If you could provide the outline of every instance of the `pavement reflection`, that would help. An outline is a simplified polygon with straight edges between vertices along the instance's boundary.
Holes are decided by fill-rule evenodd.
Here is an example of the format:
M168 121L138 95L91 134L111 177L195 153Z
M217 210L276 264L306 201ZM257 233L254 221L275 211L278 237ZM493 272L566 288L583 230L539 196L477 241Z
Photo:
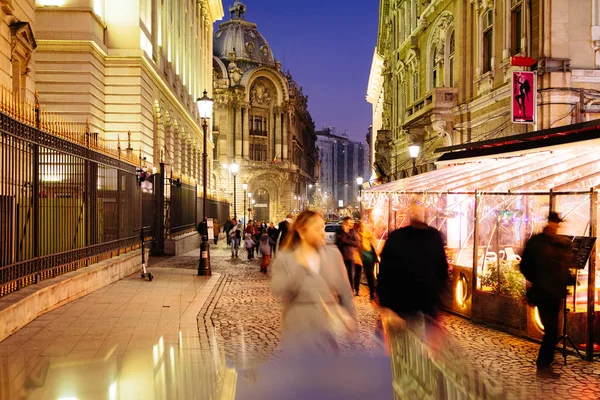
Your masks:
M385 355L323 358L315 357L272 361L243 370L227 367L222 351L211 343L211 349L190 348L194 339L183 339L181 344L167 344L162 337L151 347L121 351L119 344L97 356L91 361L86 357L35 357L23 368L24 380L13 379L11 384L1 387L2 399L14 398L71 400L80 399L223 399L354 399L367 398L392 399L391 374L388 359ZM4 358L0 369L4 378L12 363L9 358Z

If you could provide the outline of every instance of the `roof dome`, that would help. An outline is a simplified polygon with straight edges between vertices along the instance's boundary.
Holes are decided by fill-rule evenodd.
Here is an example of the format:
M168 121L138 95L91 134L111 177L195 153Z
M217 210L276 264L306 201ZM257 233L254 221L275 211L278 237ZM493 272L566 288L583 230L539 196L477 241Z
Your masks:
M214 34L213 50L215 56L223 60L230 60L230 53L235 53L236 63L240 66L247 64L248 67L260 64L274 64L274 58L270 47L264 37L258 32L256 24L245 21L246 6L237 0L229 10L231 15L231 20L219 25L219 29Z

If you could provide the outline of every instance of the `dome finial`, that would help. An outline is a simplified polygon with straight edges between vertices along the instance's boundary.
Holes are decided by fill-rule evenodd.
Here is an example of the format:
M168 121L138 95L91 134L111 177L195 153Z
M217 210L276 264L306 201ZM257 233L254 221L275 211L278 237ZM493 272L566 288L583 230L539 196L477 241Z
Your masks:
M229 8L230 14L230 18L233 19L239 19L244 20L245 15L246 11L246 6L242 3L241 2L236 0L234 4Z

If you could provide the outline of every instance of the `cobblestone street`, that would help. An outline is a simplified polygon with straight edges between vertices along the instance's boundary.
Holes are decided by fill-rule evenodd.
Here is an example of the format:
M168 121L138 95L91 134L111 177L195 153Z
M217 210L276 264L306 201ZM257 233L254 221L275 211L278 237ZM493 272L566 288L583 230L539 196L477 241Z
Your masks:
M213 271L222 275L218 287L202 310L199 319L203 318L209 325L204 327L206 334L211 335L213 326L224 351L228 362L237 367L246 367L266 361L272 356L277 358L282 307L271 295L270 284L270 272L266 275L259 272L259 259L247 260L247 253L240 253L240 259L231 259L229 250L220 245L211 247L211 263ZM341 345L343 355L372 354L382 349L382 342L377 336L378 313L374 304L368 299L368 288L362 286L360 297L356 298L356 305L359 318L359 331L354 339ZM189 253L178 258L175 263L171 259L157 262L156 267L171 265L187 268L197 268L199 254Z
M214 272L221 274L221 278L199 315L200 333L211 337L215 333L228 362L238 368L246 368L265 362L271 357L277 358L282 307L272 296L270 290L270 277L259 272L258 260L247 260L244 252L239 259L231 259L229 251L221 244L211 247L212 267ZM587 363L572 356L568 356L568 365L564 366L561 358L557 352L555 369L563 375L557 382L536 378L534 361L537 355L539 344L472 323L464 318L444 313L441 318L447 340L451 341L465 358L470 360L477 369L485 371L511 388L519 398L528 399L600 399L600 362ZM378 315L376 304L369 301L367 287L361 286L361 296L356 299L360 330L355 340L342 344L343 354L347 355L376 353L381 350L381 341L377 335ZM170 265L187 268L197 268L198 254L189 253L174 259L156 261L154 267Z

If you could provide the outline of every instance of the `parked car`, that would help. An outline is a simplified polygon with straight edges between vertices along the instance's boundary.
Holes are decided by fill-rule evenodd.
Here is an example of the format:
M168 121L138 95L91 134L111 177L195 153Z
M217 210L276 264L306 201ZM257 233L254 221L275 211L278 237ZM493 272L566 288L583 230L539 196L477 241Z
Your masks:
M325 233L326 244L335 244L336 236L338 230L341 229L341 225L338 223L326 223L326 224L324 229Z

